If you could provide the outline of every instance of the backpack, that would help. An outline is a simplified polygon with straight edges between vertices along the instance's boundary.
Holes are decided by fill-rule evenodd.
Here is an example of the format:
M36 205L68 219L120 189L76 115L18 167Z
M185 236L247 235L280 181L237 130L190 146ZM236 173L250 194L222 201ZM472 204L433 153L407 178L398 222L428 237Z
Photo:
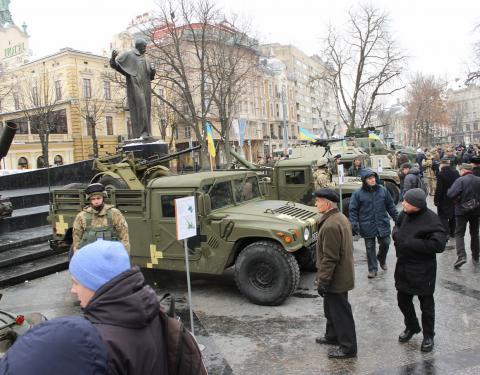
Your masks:
M160 302L169 297L171 301L168 309L161 306L159 314L164 336L167 352L167 366L169 375L207 375L208 373L203 360L201 352L195 337L185 327L175 312L175 303L174 298L167 293L161 298Z
M417 175L417 188L419 188L423 190L428 197L428 193L427 188L423 179L420 175Z

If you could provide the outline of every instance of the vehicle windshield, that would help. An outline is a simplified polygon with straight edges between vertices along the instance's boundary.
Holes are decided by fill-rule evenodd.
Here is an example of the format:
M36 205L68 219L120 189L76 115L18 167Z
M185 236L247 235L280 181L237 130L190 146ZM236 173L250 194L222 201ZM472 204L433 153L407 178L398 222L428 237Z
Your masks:
M214 210L230 205L234 205L231 181L225 181L223 182L217 182L213 184L206 185L202 187L202 192L209 193L211 201L211 209Z
M239 203L251 200L257 198L261 196L259 187L258 180L255 176L251 176L243 179L238 179L233 181L236 202Z

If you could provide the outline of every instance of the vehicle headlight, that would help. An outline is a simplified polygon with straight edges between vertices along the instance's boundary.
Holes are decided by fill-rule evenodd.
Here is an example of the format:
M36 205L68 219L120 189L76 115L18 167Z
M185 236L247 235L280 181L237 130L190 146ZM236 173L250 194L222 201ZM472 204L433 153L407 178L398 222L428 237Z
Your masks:
M305 228L303 235L305 241L307 241L308 240L310 236L310 232L309 228Z

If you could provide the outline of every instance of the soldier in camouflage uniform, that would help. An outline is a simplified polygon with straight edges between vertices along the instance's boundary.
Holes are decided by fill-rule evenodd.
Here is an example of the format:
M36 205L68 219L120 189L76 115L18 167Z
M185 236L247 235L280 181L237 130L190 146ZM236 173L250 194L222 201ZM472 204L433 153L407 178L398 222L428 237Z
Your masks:
M427 179L429 187L429 193L430 197L435 195L436 183L436 178L434 169L435 157L436 156L431 153L427 153L426 157L427 158L422 161L422 166L424 170L424 174Z
M104 198L107 196L103 185L99 183L95 183L90 185L86 188L85 192L90 203L77 215L73 224L73 252L88 244L94 242L98 239L123 242L122 243L129 252L130 248L128 229L128 225L122 213L111 205L104 203Z
M328 160L325 158L323 158L318 161L317 165L317 169L313 174L315 186L316 190L323 188L335 188L335 183L331 179L331 175L328 170Z

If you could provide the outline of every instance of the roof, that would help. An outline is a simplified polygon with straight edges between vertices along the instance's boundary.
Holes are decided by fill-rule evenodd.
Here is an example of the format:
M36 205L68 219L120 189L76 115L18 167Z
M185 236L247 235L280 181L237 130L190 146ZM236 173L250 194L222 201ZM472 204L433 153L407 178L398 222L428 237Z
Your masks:
M198 188L207 180L213 181L214 179L227 180L237 176L242 177L248 174L256 176L255 172L247 170L230 170L228 171L211 171L165 177L160 177L153 180L148 184L148 187L153 188Z
M314 164L316 164L321 156L320 154L318 158L313 157L309 155L309 156L287 159L278 161L276 165L278 167L296 167Z

